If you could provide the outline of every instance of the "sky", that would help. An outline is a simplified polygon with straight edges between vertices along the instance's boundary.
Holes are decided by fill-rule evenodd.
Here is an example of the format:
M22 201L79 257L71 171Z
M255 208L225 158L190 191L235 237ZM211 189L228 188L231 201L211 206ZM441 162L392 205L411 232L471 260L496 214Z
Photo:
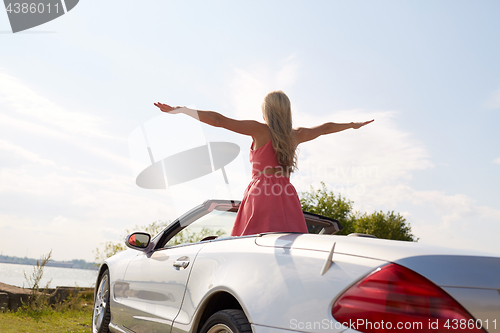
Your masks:
M419 243L500 254L500 135L497 127L500 120L500 5L498 1L181 1L152 0L147 2L113 1L81 1L69 13L40 26L13 35L6 12L0 10L0 214L1 254L13 256L39 257L52 249L53 260L94 259L93 251L107 241L121 242L126 230L156 221L170 221L208 198L241 198L251 175L247 155L252 139L215 128L208 128L185 116L162 114L152 103L157 102L217 111L232 118L262 120L260 106L268 91L282 89L291 99L295 127L313 126L331 121L339 123L375 119L374 123L355 131L351 129L299 145L299 169L290 179L300 193L325 183L327 188L353 201L356 212L394 211L404 215ZM214 141L234 142L240 149L239 155L225 167L230 185L226 185L220 170L193 181L163 189L144 189L136 185L136 177L152 163L146 147L150 147L154 161Z

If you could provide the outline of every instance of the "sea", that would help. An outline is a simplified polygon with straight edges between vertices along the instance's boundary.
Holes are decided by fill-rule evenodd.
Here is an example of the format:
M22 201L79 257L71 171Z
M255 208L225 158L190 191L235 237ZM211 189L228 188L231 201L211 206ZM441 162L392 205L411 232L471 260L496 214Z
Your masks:
M54 288L58 286L87 287L94 287L98 272L94 270L77 269L45 266L43 276L40 282L40 287L45 287L48 282L49 282L48 288ZM0 263L0 282L20 287L30 287L30 286L25 277L25 272L28 277L32 275L36 266L16 264Z

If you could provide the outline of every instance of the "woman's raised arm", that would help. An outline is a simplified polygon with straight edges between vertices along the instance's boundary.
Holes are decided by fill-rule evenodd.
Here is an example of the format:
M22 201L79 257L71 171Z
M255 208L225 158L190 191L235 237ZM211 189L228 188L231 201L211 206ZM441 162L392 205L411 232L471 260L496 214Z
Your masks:
M258 122L253 120L238 120L227 117L215 111L206 111L190 109L185 107L174 107L161 103L154 103L162 112L175 114L178 113L182 113L202 122L215 127L221 127L240 134L252 136L254 139L267 131L267 125Z
M340 123L329 122L318 126L309 128L301 127L295 129L296 137L298 144L316 139L318 136L339 132L350 128L357 129L370 123L374 121L374 118L373 120L362 122Z

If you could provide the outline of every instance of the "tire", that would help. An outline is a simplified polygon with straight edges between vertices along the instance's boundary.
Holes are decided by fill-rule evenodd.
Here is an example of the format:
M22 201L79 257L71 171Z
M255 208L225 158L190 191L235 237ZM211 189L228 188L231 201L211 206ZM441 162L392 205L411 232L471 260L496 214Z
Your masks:
M251 326L246 316L242 310L230 309L232 310L222 310L217 312L211 316L203 326L200 332L203 333L251 333L252 331Z
M97 289L94 301L93 313L92 322L92 333L109 333L109 325L111 317L110 312L110 291L109 274L109 270L105 270L99 281L99 285Z

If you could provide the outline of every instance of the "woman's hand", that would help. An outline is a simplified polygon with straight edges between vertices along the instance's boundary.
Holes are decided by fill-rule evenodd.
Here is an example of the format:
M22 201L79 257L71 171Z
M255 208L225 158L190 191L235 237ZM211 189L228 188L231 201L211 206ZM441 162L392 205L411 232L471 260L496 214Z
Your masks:
M158 107L162 112L169 113L178 113L174 111L177 109L181 108L183 108L179 106L173 107L169 105L161 103L157 102L159 103L154 103L154 105Z
M352 124L352 128L355 129L359 129L359 128L368 124L374 121L374 119L371 119L373 120L362 122L354 122L350 124Z

